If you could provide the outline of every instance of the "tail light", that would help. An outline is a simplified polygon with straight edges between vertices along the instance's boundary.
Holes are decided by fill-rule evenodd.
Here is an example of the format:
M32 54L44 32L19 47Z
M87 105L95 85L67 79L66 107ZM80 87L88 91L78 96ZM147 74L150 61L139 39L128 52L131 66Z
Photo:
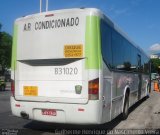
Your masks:
M98 100L99 98L99 78L96 78L96 79L89 81L89 100Z
M11 89L12 95L14 98L15 94L15 84L14 80L11 80Z

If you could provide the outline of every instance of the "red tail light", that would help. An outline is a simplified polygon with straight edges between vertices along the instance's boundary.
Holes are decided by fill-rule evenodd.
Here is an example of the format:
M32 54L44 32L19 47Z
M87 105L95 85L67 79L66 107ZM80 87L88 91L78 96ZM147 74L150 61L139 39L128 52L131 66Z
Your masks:
M89 100L98 100L99 98L99 78L96 78L96 79L89 81Z
M50 17L55 15L53 14L49 14L45 15L45 17Z
M11 82L11 89L12 95L14 98L15 94L15 84L13 79Z

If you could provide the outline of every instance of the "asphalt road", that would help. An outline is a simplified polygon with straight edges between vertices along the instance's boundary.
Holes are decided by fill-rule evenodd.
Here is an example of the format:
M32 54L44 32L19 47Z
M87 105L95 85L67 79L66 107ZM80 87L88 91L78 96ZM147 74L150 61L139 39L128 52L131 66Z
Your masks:
M119 129L156 129L153 131L151 130L150 132L154 132L155 134L159 134L160 124L160 93L156 92L151 92L150 98L141 101L136 104L130 109L130 113L128 119L124 121L122 121L119 116L111 122L98 126L92 125L85 126L75 125L47 123L21 119L21 118L14 117L11 113L10 106L10 97L11 93L10 90L6 90L8 91L0 91L0 135L2 134L4 135L8 133L8 135L12 133L13 134L17 135L18 134L29 135L33 134L34 135L49 135L54 134L58 135L63 134L83 134L95 134L106 134L107 132L112 133L106 130L109 129L114 129L112 130Z

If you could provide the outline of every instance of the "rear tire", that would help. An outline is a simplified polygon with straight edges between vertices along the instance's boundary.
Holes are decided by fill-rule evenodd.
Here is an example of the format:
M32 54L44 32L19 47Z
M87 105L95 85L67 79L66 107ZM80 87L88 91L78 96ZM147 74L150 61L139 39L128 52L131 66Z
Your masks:
M130 95L126 94L125 97L124 105L122 115L122 119L125 120L128 118L129 110L129 96Z
M148 99L150 96L150 88L151 87L147 86L147 93L145 97L145 99Z

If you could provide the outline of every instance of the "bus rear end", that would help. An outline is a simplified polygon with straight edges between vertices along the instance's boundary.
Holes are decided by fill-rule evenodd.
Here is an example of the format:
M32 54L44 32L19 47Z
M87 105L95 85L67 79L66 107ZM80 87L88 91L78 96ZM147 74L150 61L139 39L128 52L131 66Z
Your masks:
M79 124L82 123L86 124L93 123L101 123L102 107L100 97L100 74L101 62L99 34L99 17L92 15L90 15L91 11L87 11L80 9L75 9L71 10L54 11L25 17L17 20L14 27L14 38L12 52L12 92L11 103L12 113L17 116L29 119L48 122L67 123L75 123Z

